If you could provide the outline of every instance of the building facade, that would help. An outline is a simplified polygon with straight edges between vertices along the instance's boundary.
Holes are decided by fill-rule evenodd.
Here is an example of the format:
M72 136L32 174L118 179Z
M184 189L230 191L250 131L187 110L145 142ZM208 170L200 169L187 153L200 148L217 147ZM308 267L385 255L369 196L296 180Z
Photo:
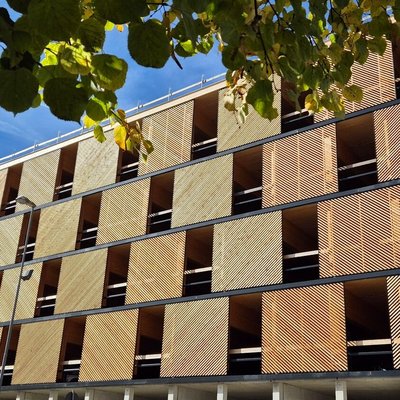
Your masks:
M326 112L314 115L298 111L278 93L275 102L281 117L271 122L252 113L241 127L222 106L224 83L213 85L130 118L140 121L144 134L156 147L147 163L119 150L111 139L100 145L87 134L0 166L0 198L2 202L0 221L0 357L4 354L26 235L28 239L24 271L31 271L31 278L22 280L0 399L71 399L71 392L85 400L167 399L172 400L253 400L398 399L400 395L400 188L400 51L389 43L384 57L371 55L367 65L354 67L352 81L365 89L362 103L347 103L347 118L338 121ZM28 233L30 208L14 201L23 194L36 204ZM286 83L276 82L284 93Z

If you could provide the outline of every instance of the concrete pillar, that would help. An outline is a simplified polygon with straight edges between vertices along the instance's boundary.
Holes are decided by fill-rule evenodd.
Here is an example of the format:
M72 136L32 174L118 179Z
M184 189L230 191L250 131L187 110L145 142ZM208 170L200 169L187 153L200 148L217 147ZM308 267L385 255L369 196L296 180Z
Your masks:
M335 400L347 400L347 382L345 381L337 380L335 383Z
M126 388L124 394L124 400L134 400L134 388Z
M50 391L48 400L58 400L58 391Z
M178 397L179 389L177 385L173 385L175 386L170 386L168 389L168 395L167 399L170 400L178 400Z
M272 392L272 400L283 400L284 398L284 386L282 382L275 382L273 383Z
M219 384L217 387L217 400L227 400L228 398L228 394L227 385L223 384Z

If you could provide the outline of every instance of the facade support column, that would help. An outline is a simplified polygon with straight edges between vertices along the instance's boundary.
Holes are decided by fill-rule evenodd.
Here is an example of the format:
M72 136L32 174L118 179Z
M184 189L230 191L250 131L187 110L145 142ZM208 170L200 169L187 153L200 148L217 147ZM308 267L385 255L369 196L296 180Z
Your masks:
M55 391L50 391L49 396L49 400L58 400L58 391L53 390Z
M284 398L284 384L281 382L275 382L273 383L272 392L272 400L283 400Z
M167 399L170 400L177 400L178 398L179 389L177 385L173 385L175 386L170 386L168 389L168 395Z
M217 400L227 400L228 398L228 390L227 385L223 384L219 384L217 387Z
M124 400L134 400L134 388L125 388L124 395Z
M335 400L347 400L347 382L342 380L337 380L335 383Z
M84 400L94 400L94 389L91 389L86 391L84 396Z

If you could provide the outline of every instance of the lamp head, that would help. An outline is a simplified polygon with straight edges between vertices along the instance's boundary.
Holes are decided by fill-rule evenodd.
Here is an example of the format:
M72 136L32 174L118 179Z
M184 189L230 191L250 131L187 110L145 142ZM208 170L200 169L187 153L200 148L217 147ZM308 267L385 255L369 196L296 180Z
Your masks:
M18 203L24 205L26 205L32 208L36 207L36 204L31 201L31 200L24 196L19 196L14 200Z

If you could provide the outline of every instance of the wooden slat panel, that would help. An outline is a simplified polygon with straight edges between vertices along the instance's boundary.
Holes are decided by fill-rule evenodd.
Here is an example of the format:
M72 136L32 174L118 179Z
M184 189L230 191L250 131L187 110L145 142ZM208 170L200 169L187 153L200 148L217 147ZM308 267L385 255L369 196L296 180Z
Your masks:
M5 199L3 200L7 177L8 171L8 169L2 169L4 170L0 170L0 206L4 203L2 202L6 200Z
M56 383L56 379L64 325L64 319L26 324L22 325L17 349L13 375L12 380L12 384Z
M338 190L336 166L336 153L335 124L326 126L269 143L265 144L263 148L263 207L268 207L334 192Z
M153 143L154 150L147 162L140 160L139 169L139 175L141 175L170 167L190 160L191 156L192 131L193 127L193 100L150 116L143 119L142 131L145 138Z
M16 320L33 318L35 310L38 295L38 291L42 268L42 263L25 266L25 270L33 269L33 273L30 279L21 283L15 317ZM12 312L17 285L20 273L20 267L4 271L1 283L0 292L0 320L1 322L9 320Z
M379 110L374 113L375 137L377 158L378 178L379 182L387 181L400 178L400 105L397 105Z
M218 224L214 226L213 264L212 277L212 291L220 291L251 287L273 284L282 282L282 224L281 211ZM248 240L252 237L258 240Z
M99 220L97 240L97 244L101 244L124 239L145 234L147 225L148 207L150 184L150 179L146 179L135 182L114 188L103 192L102 196Z
M39 205L53 201L61 149L59 149L47 154L28 160L23 163L22 172L19 189L19 195L26 196L37 205ZM27 209L29 208L28 206L19 204L17 202L16 211Z
M163 342L161 368L161 377L226 375L227 371L228 332L229 318L229 298L220 298L166 305L165 309Z
M396 268L400 260L400 250L399 243L400 233L399 229L400 195L400 186L389 189L384 189L332 200L324 202L318 204L318 213L320 261L320 277L326 277L359 273Z
M55 313L60 313L92 309L101 307L107 259L107 249L101 249L101 250L75 255L63 258L61 266L55 310Z
M330 285L274 291L263 293L262 308L262 373L271 373L324 372L347 370L347 353L345 327L344 292L342 283Z
M389 311L391 332L391 336L393 353L393 363L395 369L400 369L400 276L392 276L387 278L387 287L388 293Z
M127 289L126 300L126 304L140 302L150 301L178 297L182 296L182 287L185 256L185 246L186 236L185 232L180 232L174 234L157 237L132 243L131 246Z
M280 93L275 94L273 105L279 111L279 116L270 122L267 118L263 118L251 107L249 108L250 112L245 123L241 125L237 123L235 116L233 113L226 110L223 104L224 90L219 91L218 116L218 133L217 150L221 151L276 135L281 133L281 120L280 116L281 108L281 98ZM279 90L280 87L280 78L275 76L275 84Z
M35 258L64 252L73 250L75 249L81 208L81 198L48 207L41 210L36 240L35 251Z
M136 339L138 316L138 310L128 310L87 316L86 321L79 381L96 381L127 380L132 379Z
M19 243L20 232L22 227L23 217L22 215L18 215L18 216L10 218L5 219L0 221L0 266L11 264L15 263L16 256Z
M115 143L111 134L107 134L107 139L104 143L100 143L93 138L79 142L78 148L74 176L73 190L72 193L75 194L83 192L110 184L115 183L118 164L119 148Z
M189 166L175 171L172 222L172 227L180 226L221 217L226 216L231 214L232 200L232 188L233 158L232 154L205 162Z

